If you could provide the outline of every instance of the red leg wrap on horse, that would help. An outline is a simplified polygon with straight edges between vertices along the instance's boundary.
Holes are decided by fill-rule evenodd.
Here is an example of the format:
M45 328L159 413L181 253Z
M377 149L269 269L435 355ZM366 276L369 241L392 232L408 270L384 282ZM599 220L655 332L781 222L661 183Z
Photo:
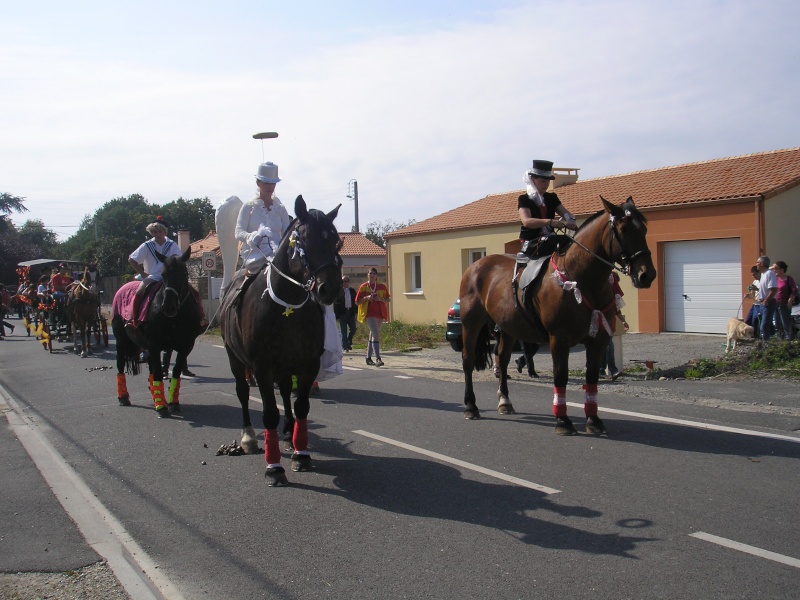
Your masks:
M126 375L123 373L117 373L117 392L118 398L126 398L129 396L126 384Z
M598 388L597 384L583 384L583 388L585 392L584 409L585 415L586 417L597 416L598 407L597 402L597 392Z
M305 451L308 447L308 440L307 419L296 419L294 427L292 442L296 451Z
M553 414L557 417L563 417L567 416L566 395L566 387L554 387Z
M264 430L265 455L266 464L279 464L281 461L281 454L279 444L279 437L277 429Z

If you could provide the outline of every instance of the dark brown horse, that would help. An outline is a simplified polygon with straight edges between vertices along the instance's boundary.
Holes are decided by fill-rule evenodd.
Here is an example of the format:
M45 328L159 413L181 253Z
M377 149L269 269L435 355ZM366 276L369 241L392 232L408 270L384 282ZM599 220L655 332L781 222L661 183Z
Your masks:
M296 217L287 230L272 260L242 293L242 272L228 286L220 307L222 336L236 383L236 393L242 408L243 420L241 445L248 454L258 452L258 445L250 419L248 372L255 374L262 401L267 481L269 486L282 486L288 483L281 461L278 432L280 418L273 383L277 382L284 405L285 432L290 435L294 452L291 461L292 471L307 471L311 469L311 457L308 451L307 417L310 409L309 398L312 385L319 371L324 339L323 305L331 305L341 292L341 241L333 223L339 207L327 214L317 210L308 210L301 195L295 201ZM297 380L295 403L291 404L292 376Z
M98 312L98 299L96 293L89 287L87 279L83 279L72 283L67 290L67 314L72 327L74 339L74 352L84 358L88 356L90 349L90 328L96 319Z
M199 310L190 285L186 263L191 253L191 246L180 256L166 257L156 252L159 261L163 263L162 281L147 309L146 320L130 334L125 327L129 301L139 284L138 280L126 283L117 292L112 303L112 329L116 339L117 365L117 392L120 405L129 407L131 403L126 381L126 372L136 376L139 372L139 358L142 350L147 350L150 390L158 418L167 417L181 412L180 395L181 373L186 367L188 357L194 346L196 338L201 332ZM169 385L165 386L161 357L162 352L174 350L177 354L175 367Z
M553 362L554 378L553 412L556 417L556 434L569 435L577 433L566 411L566 390L570 347L584 343L586 350L586 376L584 404L587 432L597 434L606 432L603 422L597 415L597 385L602 358L608 343L617 308L609 279L612 269L618 264L637 288L649 288L656 276L646 238L646 219L635 206L632 197L618 206L601 198L605 208L588 218L576 233L573 242L563 254L552 256L526 290L516 290L515 257L508 255L490 255L472 264L464 274L460 288L461 315L463 340L462 363L465 376L464 416L468 419L480 418L473 389L472 372L486 368L490 350L488 322L493 321L501 330L498 348L501 369L498 411L502 414L514 413L514 409L508 397L507 368L514 339L538 343L549 343Z

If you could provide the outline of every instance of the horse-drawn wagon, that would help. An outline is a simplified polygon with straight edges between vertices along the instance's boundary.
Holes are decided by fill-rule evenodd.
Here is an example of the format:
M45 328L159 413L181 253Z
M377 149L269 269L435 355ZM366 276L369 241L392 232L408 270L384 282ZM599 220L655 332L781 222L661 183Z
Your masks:
M97 345L102 340L107 348L109 341L107 321L100 309L100 303L97 288L88 281L87 274L80 261L51 259L37 259L18 263L21 284L28 283L27 289L19 294L21 300L26 306L26 328L29 334L34 331L46 349L52 352L52 343L54 339L61 342L68 341L74 334L76 354L80 352L82 346L84 357L88 350L90 336L94 335ZM36 293L39 284L44 282L43 277L49 275L61 265L66 265L69 277L74 281L67 288L65 293L53 293L49 285L40 293ZM77 338L81 332L81 340Z

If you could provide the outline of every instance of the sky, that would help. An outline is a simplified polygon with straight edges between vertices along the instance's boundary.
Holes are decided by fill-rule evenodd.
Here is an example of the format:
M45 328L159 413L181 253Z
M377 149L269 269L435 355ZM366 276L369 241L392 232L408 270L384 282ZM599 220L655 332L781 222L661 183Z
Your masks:
M353 230L356 204L348 196L352 179L358 182L358 218L361 232L371 223L420 221L486 196L525 188L521 177L533 159L553 160L556 167L577 168L582 179L800 146L800 3L795 0L610 0L606 1L408 0L269 1L265 0L51 1L0 0L0 191L22 197L29 212L10 215L17 226L36 218L65 241L85 219L110 200L139 193L152 203L208 197L214 205L234 194L244 200L254 196L256 166L265 159L278 163L282 180L275 193L292 210L298 193L313 207L328 211L342 203L336 223L340 231ZM251 136L268 130L280 133L277 139L258 141Z

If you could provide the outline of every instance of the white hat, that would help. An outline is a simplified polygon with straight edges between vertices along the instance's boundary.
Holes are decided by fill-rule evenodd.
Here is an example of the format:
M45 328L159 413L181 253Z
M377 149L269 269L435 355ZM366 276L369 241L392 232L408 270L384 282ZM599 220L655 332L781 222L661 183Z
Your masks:
M259 180L265 183L277 183L281 181L280 177L278 177L278 166L270 161L259 165L256 177Z

